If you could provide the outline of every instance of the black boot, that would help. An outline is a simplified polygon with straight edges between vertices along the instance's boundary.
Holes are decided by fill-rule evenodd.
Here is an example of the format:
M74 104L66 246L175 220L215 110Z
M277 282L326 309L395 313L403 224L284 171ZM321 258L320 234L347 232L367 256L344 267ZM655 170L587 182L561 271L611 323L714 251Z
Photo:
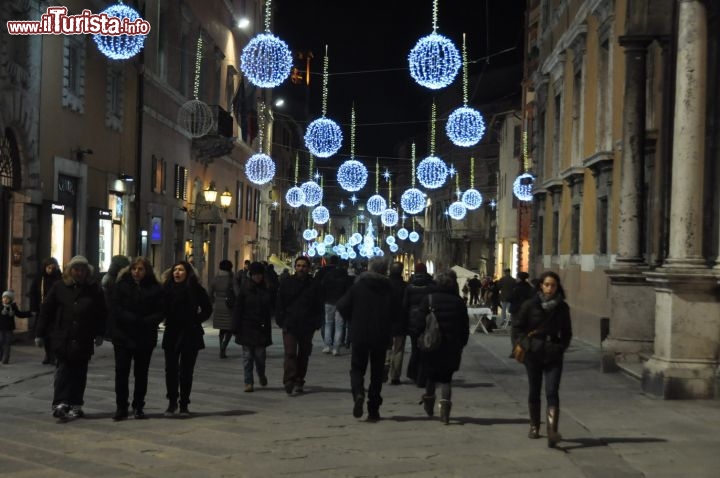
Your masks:
M452 405L451 400L441 399L439 403L440 411L440 416L442 423L446 425L449 424L450 413Z
M563 439L558 431L559 425L559 407L547 407L547 435L548 447L554 448L558 442Z
M435 395L423 395L419 403L423 405L425 411L428 417L432 417L434 415Z
M529 402L528 404L530 421L530 426L528 434L528 438L534 439L538 439L539 437L540 418L541 412L541 404Z
M220 350L219 355L221 359L226 359L227 357L226 351L231 338L230 332L226 331L221 331L219 335L219 340Z
M128 412L128 407L126 406L122 407L118 406L114 415L113 418L114 421L121 421L127 419L129 415Z

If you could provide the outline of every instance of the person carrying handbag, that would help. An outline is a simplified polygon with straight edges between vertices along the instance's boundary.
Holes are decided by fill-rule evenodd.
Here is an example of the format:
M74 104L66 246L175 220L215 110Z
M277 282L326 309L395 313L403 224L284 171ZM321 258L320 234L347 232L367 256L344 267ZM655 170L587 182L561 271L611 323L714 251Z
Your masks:
M562 373L564 352L568 347L572 338L572 330L569 305L565 302L565 294L559 277L555 272L545 271L538 278L538 291L536 296L524 302L512 324L512 332L515 343L523 343L525 351L524 364L526 368L529 386L528 403L530 422L529 438L534 439L539 438L542 381L544 376L547 407L547 438L549 447L554 448L562 438L558 431L560 414L559 389Z

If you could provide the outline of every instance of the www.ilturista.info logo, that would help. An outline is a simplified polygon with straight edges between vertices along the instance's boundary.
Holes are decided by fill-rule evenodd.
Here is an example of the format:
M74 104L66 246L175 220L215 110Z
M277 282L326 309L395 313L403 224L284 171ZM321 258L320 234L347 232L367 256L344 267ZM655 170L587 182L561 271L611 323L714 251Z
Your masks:
M100 51L109 58L117 60L131 58L142 50L146 36L151 30L150 23L144 20L136 10L126 5L120 3L109 7L99 14L94 14L89 10L85 9L79 15L69 15L66 7L56 6L47 8L46 13L41 15L40 21L7 21L8 33L12 35L72 35L91 34Z

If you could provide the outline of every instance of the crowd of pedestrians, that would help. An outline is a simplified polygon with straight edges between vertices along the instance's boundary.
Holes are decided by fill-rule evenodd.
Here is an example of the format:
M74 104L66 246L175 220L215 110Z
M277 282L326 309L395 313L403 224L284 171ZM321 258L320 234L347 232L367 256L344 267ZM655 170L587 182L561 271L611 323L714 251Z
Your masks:
M570 312L558 274L546 271L530 284L528 273L520 272L515 280L507 269L501 279L494 282L474 276L462 288L471 298L462 298L456 274L451 269L431 276L423 263L416 264L410 280L405 282L403 264L376 258L369 261L365 272L357 273L335 257L313 275L311 260L303 255L295 259L293 275L284 270L280 278L268 264L247 261L235 275L230 260L220 261L218 275L210 280L207 292L200 283L193 265L181 260L163 273L160 281L147 258L112 257L110 272L99 282L85 256L74 256L61 272L56 260L48 259L31 289L31 311L21 311L15 303L12 291L3 292L0 313L0 359L8 363L14 317L26 317L37 311L36 344L45 348L44 364L55 363L52 415L62 421L82 415L89 360L106 337L112 341L115 363L116 421L147 418L144 411L149 368L162 323L167 406L164 416L189 416L193 376L199 350L205 348L203 323L212 316L214 328L218 329L220 357L225 359L232 336L242 348L244 392L254 392L256 380L263 387L267 386L266 349L272 342L272 319L281 330L284 351L282 384L288 396L303 395L315 331L321 331L324 353L340 356L342 350L350 350L349 388L352 396L352 416L374 422L380 420L383 383L400 386L407 338L411 342L405 377L422 390L419 403L430 418L438 411L442 423L449 424L452 405L452 378L461 365L463 349L469 340L468 307L498 301L505 322L512 325L511 344L521 343L527 348L524 360L528 378L529 438L539 438L542 384L545 380L548 446L554 446L561 439L558 428L560 410L559 391L564 354L572 338ZM430 350L418 341L433 328L440 344ZM131 369L135 382L131 400L129 386Z

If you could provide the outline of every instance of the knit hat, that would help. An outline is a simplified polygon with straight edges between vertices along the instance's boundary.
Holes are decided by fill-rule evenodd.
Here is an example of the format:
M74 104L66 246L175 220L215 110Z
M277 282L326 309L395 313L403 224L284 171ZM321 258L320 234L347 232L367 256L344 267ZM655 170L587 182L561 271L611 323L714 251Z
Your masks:
M427 269L425 264L423 263L416 263L414 270L415 273L427 273Z
M12 303L13 300L14 302L14 291L10 290L9 290L2 292L2 297L8 297Z
M258 262L252 262L249 267L248 271L248 275L261 274L265 275L264 274L265 272L265 268L262 263Z
M84 266L89 268L89 263L86 257L85 257L81 255L77 255L73 257L72 257L66 267L68 269L78 266Z

